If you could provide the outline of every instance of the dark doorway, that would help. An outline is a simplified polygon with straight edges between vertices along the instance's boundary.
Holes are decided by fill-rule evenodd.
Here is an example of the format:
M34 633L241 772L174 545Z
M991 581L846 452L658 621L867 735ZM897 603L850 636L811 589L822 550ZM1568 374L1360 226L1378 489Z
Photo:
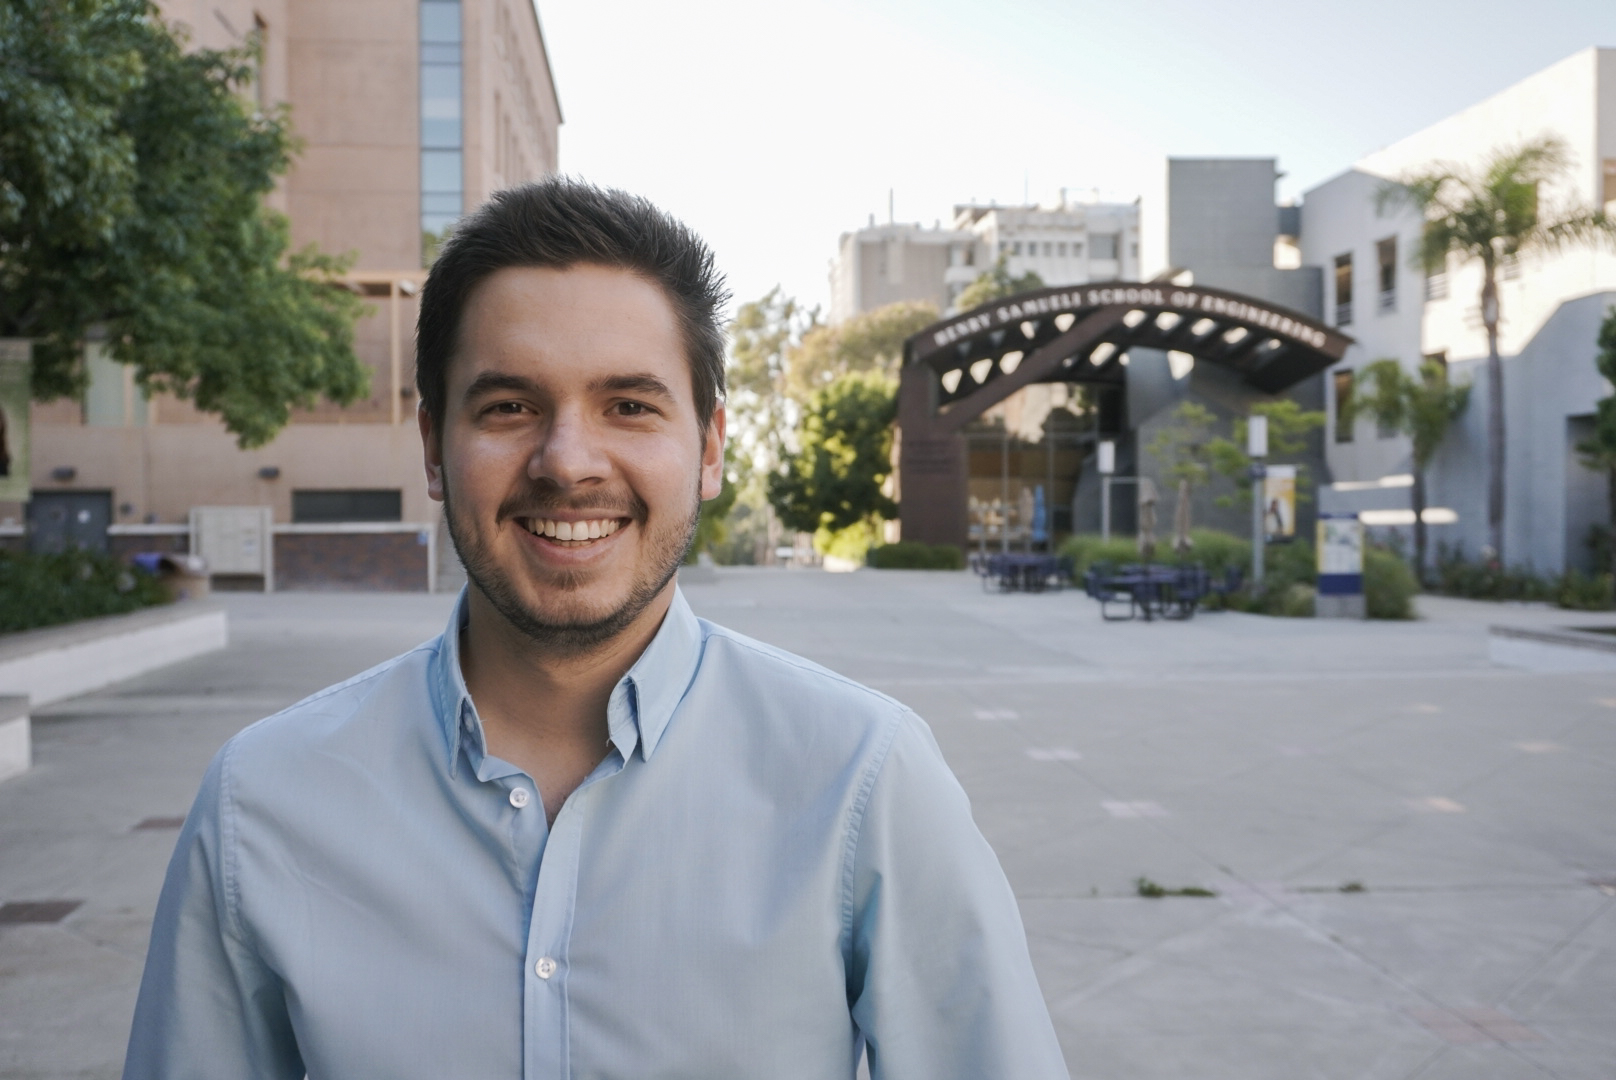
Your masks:
M38 553L60 553L74 548L105 552L108 548L108 529L111 519L112 492L108 491L54 491L50 492L34 492L27 507L29 550Z

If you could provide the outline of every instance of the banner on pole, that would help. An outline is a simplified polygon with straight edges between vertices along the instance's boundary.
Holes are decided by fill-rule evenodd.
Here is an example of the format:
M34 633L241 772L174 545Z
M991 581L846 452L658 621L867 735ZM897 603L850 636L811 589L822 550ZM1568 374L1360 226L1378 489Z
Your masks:
M1264 532L1268 542L1280 542L1292 540L1295 535L1296 521L1296 467L1292 465L1268 465L1263 479L1262 488L1264 508Z

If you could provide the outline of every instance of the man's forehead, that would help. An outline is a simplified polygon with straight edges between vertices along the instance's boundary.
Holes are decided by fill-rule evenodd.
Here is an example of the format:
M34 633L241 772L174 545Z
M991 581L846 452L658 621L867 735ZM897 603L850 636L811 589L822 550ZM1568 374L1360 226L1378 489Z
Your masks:
M660 376L677 390L688 391L689 374L679 322L662 286L631 271L583 263L569 268L515 267L501 269L480 282L469 297L463 317L451 380L466 383L489 369L522 368L554 377L579 377L596 383L605 376L647 373Z

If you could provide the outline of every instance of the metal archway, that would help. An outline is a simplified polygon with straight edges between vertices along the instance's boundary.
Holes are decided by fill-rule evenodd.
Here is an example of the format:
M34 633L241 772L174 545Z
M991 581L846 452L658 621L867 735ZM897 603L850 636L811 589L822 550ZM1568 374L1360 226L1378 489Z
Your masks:
M1353 340L1310 317L1254 297L1201 286L1179 286L1161 280L1044 288L1005 298L933 324L906 340L899 401L899 474L902 534L905 539L965 545L967 537L967 468L963 426L1022 387L1041 381L1124 385L1126 357L1131 347L1175 351L1228 369L1259 393L1277 394L1339 362Z

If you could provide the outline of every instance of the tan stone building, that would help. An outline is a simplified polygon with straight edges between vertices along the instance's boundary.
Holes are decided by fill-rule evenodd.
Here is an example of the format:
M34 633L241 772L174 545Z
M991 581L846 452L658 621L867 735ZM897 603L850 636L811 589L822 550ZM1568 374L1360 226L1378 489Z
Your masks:
M398 535L429 549L438 547L437 509L424 492L414 414L413 329L422 267L445 229L494 191L555 172L561 110L533 0L160 0L164 17L183 26L196 46L226 47L258 35L264 46L256 94L265 106L285 101L304 148L270 202L290 218L294 248L313 242L328 252L356 255L351 284L372 302L356 330L356 352L371 371L371 397L344 409L326 405L299 414L271 445L243 453L217 420L173 398L143 399L126 369L88 348L91 385L84 401L34 406L31 517L109 523L114 548L153 548L186 543L194 506L264 506L270 510L282 584L326 578L421 588L424 575L364 566L367 541L347 540L350 550L321 567L320 543L299 539L324 531L356 536Z

